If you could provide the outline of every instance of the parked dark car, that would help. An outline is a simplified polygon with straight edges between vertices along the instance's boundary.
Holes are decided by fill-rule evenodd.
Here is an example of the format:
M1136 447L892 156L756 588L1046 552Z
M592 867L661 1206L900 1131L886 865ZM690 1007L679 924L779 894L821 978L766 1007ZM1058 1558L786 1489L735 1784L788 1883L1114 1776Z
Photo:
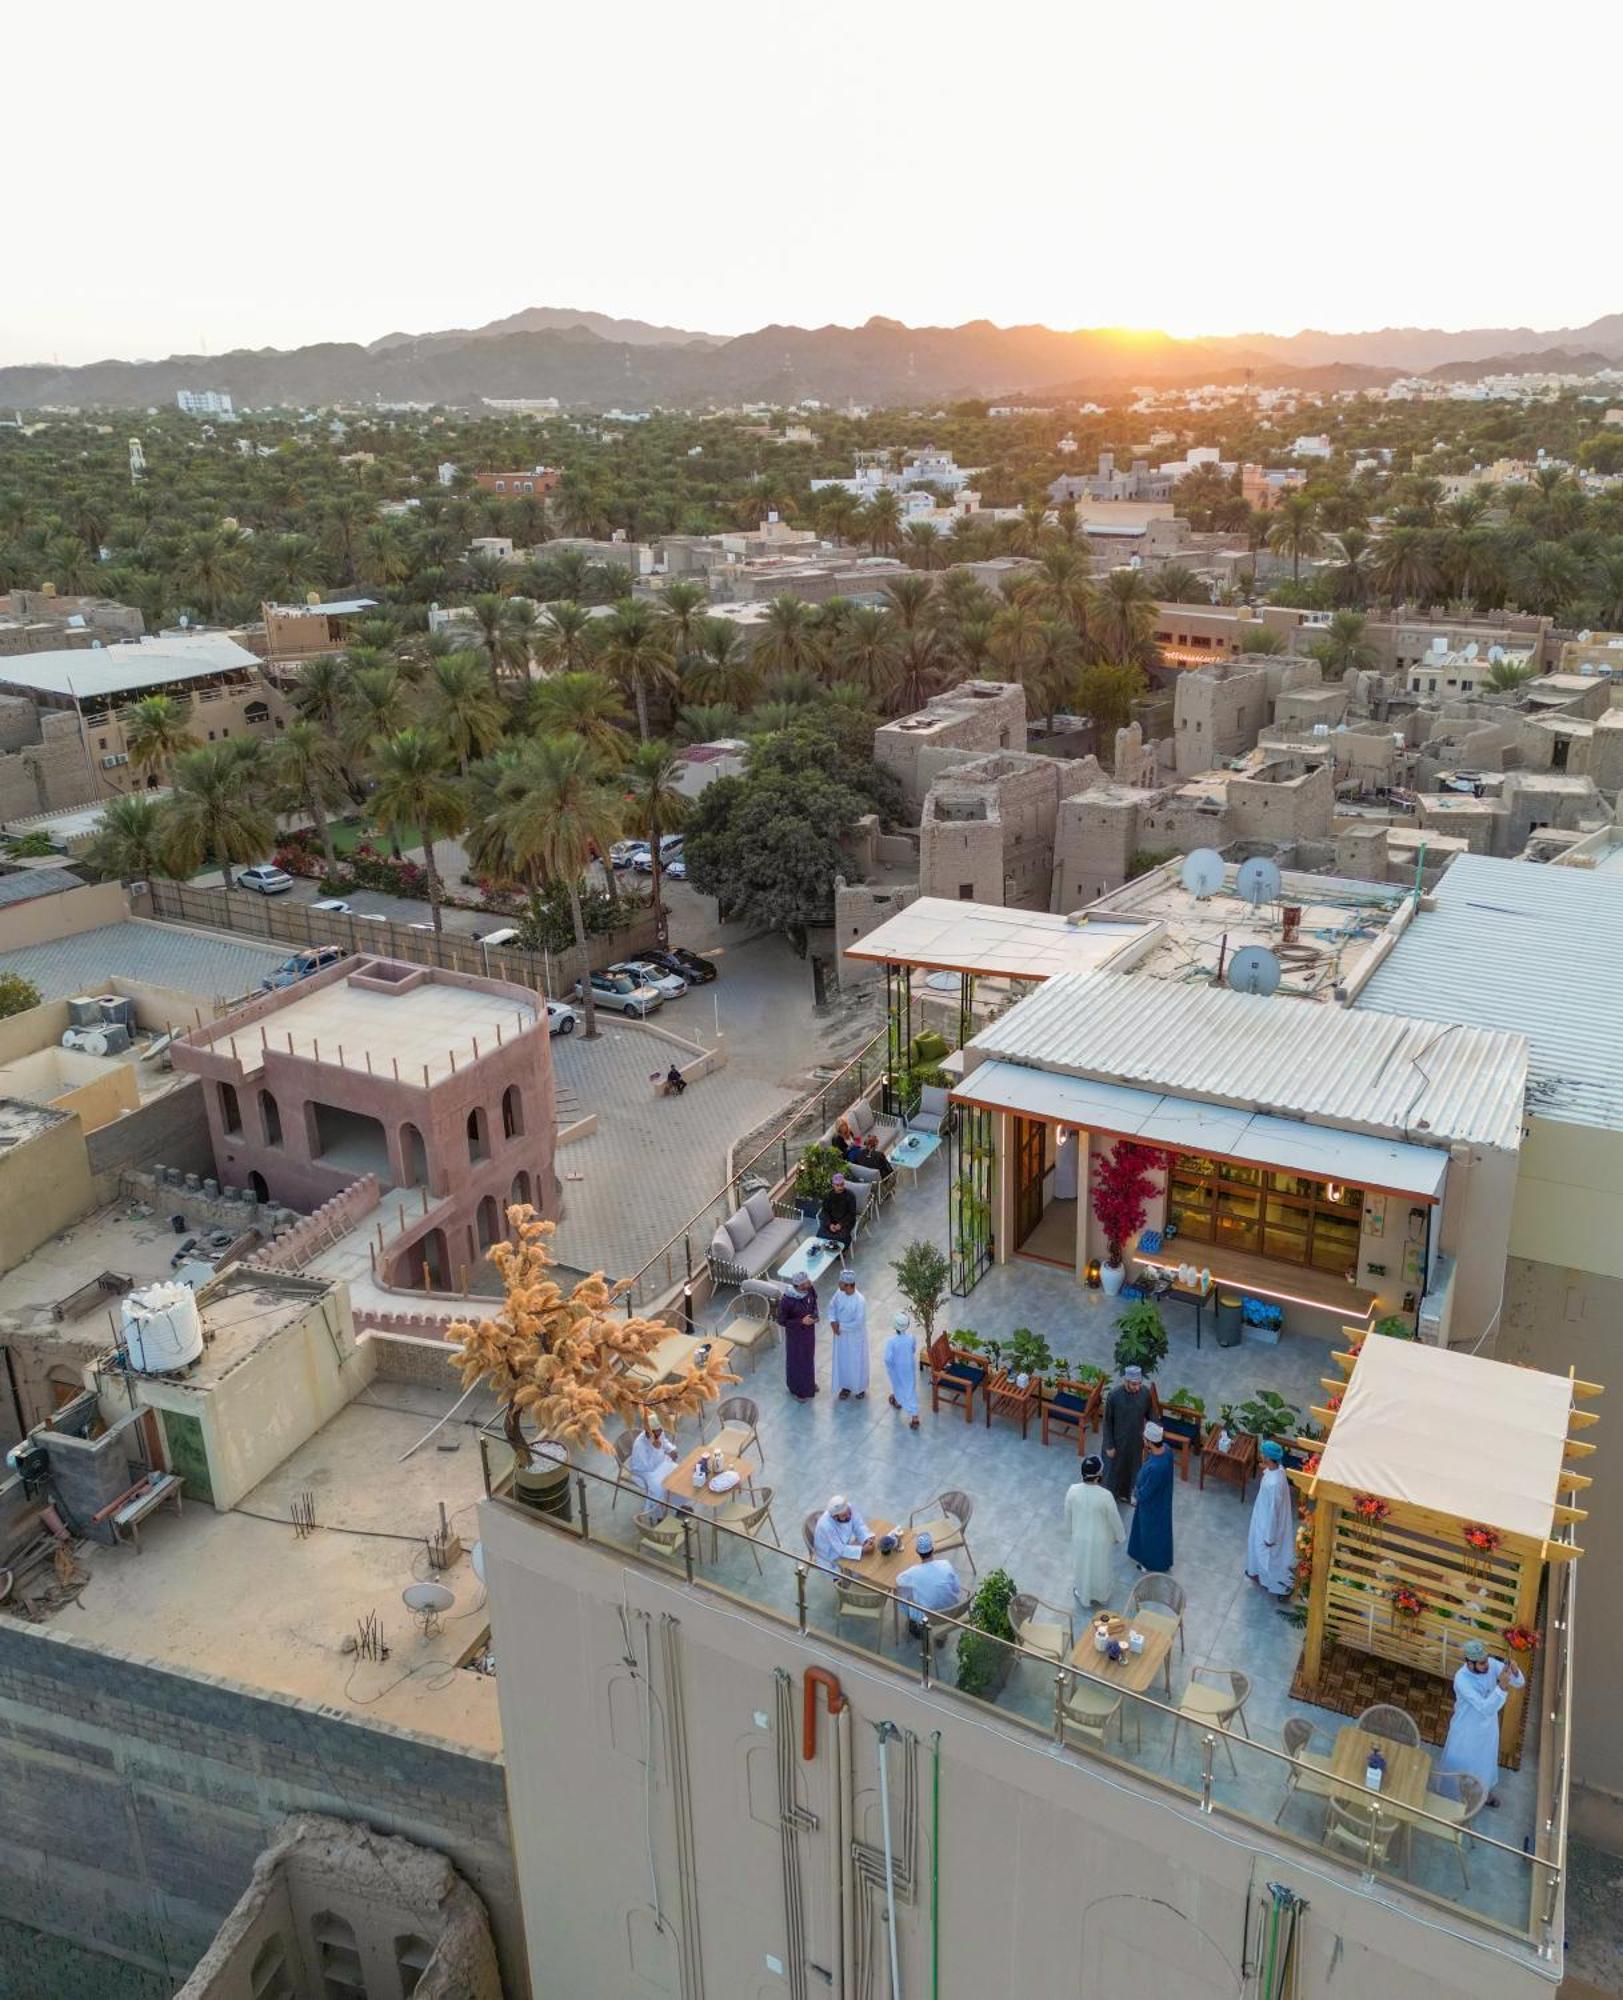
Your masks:
M642 959L657 964L694 985L708 983L718 978L718 968L714 963L684 947L676 947L668 950L649 949L638 954Z

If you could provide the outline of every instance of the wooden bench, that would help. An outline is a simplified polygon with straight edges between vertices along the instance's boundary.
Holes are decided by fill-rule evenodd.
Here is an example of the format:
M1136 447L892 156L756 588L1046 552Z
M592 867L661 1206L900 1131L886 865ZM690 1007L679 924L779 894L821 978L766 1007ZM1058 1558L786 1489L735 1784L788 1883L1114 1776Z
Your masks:
M149 1474L92 1516L95 1525L110 1521L116 1541L128 1538L139 1552L139 1527L142 1520L159 1506L172 1501L178 1514L182 1511L183 1483L176 1474L166 1472Z

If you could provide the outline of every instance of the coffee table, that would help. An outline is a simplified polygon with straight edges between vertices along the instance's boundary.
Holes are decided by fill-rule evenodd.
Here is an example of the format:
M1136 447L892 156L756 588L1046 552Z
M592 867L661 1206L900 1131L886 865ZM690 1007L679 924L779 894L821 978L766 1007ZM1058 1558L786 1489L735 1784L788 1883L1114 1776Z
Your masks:
M1218 1450L1217 1441L1221 1433L1221 1424L1212 1424L1209 1429L1206 1442L1201 1452L1199 1486L1204 1489L1208 1469L1214 1477L1227 1476L1237 1484L1240 1499L1244 1501L1249 1480L1257 1470L1258 1450L1256 1438L1248 1434L1232 1434L1229 1451L1225 1452Z
M915 1187L919 1170L939 1151L941 1144L940 1134L909 1132L892 1149L888 1155L893 1167L907 1170L913 1175Z
M802 1275L808 1276L814 1284L843 1254L839 1246L814 1236L802 1240L791 1255L776 1271L777 1278L787 1283Z
M1024 1388L1018 1387L1015 1378L1006 1371L1001 1371L988 1381L983 1390L983 1407L986 1426L989 1430L993 1414L1008 1415L1020 1421L1022 1439L1026 1437L1031 1418L1041 1410L1041 1377L1033 1376Z

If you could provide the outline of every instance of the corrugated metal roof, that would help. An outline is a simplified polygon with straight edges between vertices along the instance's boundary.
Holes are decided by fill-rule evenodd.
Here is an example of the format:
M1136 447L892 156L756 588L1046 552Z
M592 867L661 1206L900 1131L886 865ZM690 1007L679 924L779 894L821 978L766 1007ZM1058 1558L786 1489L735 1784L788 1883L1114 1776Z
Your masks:
M951 1092L954 1100L1003 1109L1140 1141L1175 1152L1216 1155L1433 1200L1439 1198L1449 1158L1443 1144L1418 1145L1314 1123L1043 1071L999 1059L981 1064Z
M975 1037L973 1048L1040 1069L1147 1087L1255 1110L1314 1119L1346 1130L1391 1134L1433 1145L1463 1141L1512 1151L1519 1145L1528 1046L1522 1035L1425 1020L1395 1018L1298 1000L1250 995L1105 971L1057 976Z
M85 886L84 879L60 867L21 868L0 875L0 906L19 904Z
M0 971L15 972L32 981L44 1001L105 992L109 980L123 976L207 1001L233 998L256 989L269 970L284 960L287 948L272 948L153 922L136 921L100 927L51 942L0 953Z
M1619 992L1623 990L1623 874L1548 866L1467 855L1456 858L1437 888L1434 907L1421 909L1359 997L1357 1010L1388 1015L1422 1011L1430 1018L1522 1032L1530 1043L1527 1109L1532 1113L1574 1123L1623 1128L1623 1044L1614 1025Z
M258 668L258 658L224 633L184 633L82 650L52 650L0 658L0 684L21 690L66 695L81 701L243 668Z

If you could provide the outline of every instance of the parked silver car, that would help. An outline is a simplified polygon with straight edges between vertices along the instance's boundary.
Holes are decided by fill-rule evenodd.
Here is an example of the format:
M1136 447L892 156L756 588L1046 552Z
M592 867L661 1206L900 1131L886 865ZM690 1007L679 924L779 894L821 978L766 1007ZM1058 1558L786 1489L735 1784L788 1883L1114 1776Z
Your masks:
M662 1004L662 996L656 989L626 973L615 971L593 972L590 976L591 991L595 1004L599 1007L631 1015L644 1016L657 1010ZM582 990L577 981L575 990L578 996Z

